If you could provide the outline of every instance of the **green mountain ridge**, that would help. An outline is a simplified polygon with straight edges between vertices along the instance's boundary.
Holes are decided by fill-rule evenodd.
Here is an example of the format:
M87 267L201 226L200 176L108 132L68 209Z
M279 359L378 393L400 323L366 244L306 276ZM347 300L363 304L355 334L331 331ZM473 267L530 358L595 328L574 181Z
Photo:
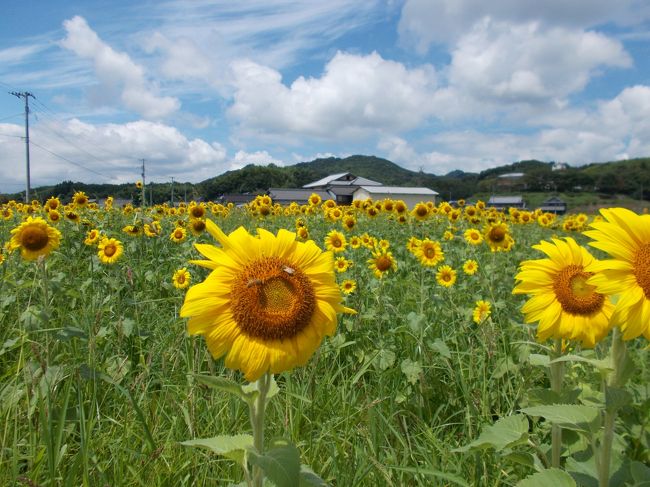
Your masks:
M374 156L355 155L344 158L329 157L282 167L272 164L261 166L251 164L239 169L226 172L198 183L174 183L175 199L198 199L215 200L225 193L254 193L261 194L274 187L298 188L332 174L346 172L380 182L385 185L427 187L436 191L446 200L468 198L476 194L507 194L533 192L547 192L570 193L589 192L607 195L623 194L639 199L650 199L650 158L644 158L588 164L583 166L554 170L554 163L535 160L520 161L475 173L456 170L440 175L406 169L388 160ZM101 198L111 195L117 198L137 199L141 193L131 184L90 184L65 181L56 185L33 188L34 198L43 200L52 195L69 199L75 191L84 191L92 198ZM154 203L160 203L171 200L171 183L153 183L147 186L147 200ZM22 199L22 194L0 195L4 199ZM522 177L499 177L510 173L523 173Z

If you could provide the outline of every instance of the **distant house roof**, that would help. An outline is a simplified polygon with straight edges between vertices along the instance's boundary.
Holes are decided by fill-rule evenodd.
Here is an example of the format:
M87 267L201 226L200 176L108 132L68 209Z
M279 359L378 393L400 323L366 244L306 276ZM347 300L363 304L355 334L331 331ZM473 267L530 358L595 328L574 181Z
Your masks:
M523 196L493 196L489 198L487 205L515 205L523 203Z
M566 205L566 203L560 198L556 196L554 196L547 199L542 203L543 205L556 204Z
M514 172L510 173L507 173L496 176L499 178L520 178L524 176L525 174L522 172Z
M256 198L257 194L224 194L219 198L220 202L227 203L241 204L248 203L252 201Z
M401 194L434 196L440 193L425 187L410 187L388 186L364 186L366 185L360 187L367 192L373 194L384 194L399 195Z
M351 186L374 185L381 185L381 183L365 178L355 176L348 172L344 172L331 175L314 182L304 185L303 188L314 188L332 186Z
M556 196L553 196L544 201L540 206L540 210L545 212L564 213L567 208L567 204L563 200Z
M306 204L313 193L318 194L323 201L332 197L327 191L320 190L293 188L268 188L268 194L274 202L285 203L295 202L301 204Z
M351 195L360 187L354 186L330 186L328 189L329 193L331 193L336 196L346 196Z
M552 169L554 171L559 170L563 170L568 169L569 166L568 163L564 162L555 162L554 164L553 162Z

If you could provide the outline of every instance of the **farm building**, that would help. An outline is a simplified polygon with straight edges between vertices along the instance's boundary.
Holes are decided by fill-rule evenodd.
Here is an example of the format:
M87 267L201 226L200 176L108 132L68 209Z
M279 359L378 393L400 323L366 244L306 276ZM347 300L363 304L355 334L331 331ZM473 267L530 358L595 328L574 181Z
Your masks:
M526 208L526 204L522 196L491 196L487 202L487 206L493 208L500 210L505 210L512 207L513 208L524 209Z
M549 198L542 203L539 209L545 212L553 213L558 214L564 214L567 210L567 204L563 200L556 196L552 196L554 197Z
M327 176L317 181L304 185L303 188L310 189L329 189L333 187L348 186L348 187L371 186L379 186L381 183L365 178L356 176L348 172L344 172Z
M381 183L362 177L356 176L348 172L344 172L331 175L314 182L304 185L304 189L320 190L328 192L330 196L328 198L334 199L338 205L350 205L353 200L353 194L360 186L381 186Z
M370 198L374 200L381 200L385 199L402 200L410 207L414 207L417 203L429 201L436 202L436 196L440 193L425 187L409 187L387 186L360 186L353 194L353 200L364 200Z
M310 196L314 193L319 195L323 201L332 198L331 194L324 190L316 189L317 190L294 188L269 188L267 193L272 199L274 203L279 203L285 205L295 202L299 204L308 204Z
M242 206L252 201L256 198L257 194L245 193L247 194L224 194L218 198L218 202L223 204L232 203L236 206Z

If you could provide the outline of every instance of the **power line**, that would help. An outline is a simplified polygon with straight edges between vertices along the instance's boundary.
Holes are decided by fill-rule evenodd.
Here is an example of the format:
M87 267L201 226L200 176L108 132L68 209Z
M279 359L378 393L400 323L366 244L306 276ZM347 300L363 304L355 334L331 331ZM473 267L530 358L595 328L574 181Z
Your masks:
M51 109L38 99L35 98L35 102L43 108L36 108L36 110L40 112L42 116L53 119L58 122L66 122L67 120L57 114ZM129 159L132 157L126 155L117 153L110 150L105 147L101 146L97 146L93 144L93 149L97 150L98 149L112 156L123 159ZM64 139L69 143L74 146L81 151L86 152L85 150L75 145L68 140ZM62 134L58 134L60 137L65 138ZM98 160L96 156L92 155L91 156Z
M56 157L66 161L80 168L106 178L113 179L113 177L99 172L92 169L86 167L81 164L74 161L65 157L55 153L48 149L36 143L32 142L33 145Z
M73 142L64 135L56 130L47 125L42 125L39 127L44 128L70 145L80 151L96 160L96 161L104 163L109 163L105 159L101 159L96 156L90 152L84 149ZM47 122L50 123L52 122Z
M25 137L23 136L16 135L10 134L8 134L0 133L0 136L2 136L16 138L22 139Z
M17 117L22 115L22 113L18 113L18 114L11 115L3 118L0 118L0 122L2 122L2 121Z
M1 81L0 80L0 85L2 85L2 86L10 91L15 91L14 88L13 88L5 83Z

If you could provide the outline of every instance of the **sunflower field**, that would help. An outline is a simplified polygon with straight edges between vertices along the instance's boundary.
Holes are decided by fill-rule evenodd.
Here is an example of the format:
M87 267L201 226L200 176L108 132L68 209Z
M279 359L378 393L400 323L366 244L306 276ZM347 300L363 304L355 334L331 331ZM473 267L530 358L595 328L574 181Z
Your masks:
M536 211L490 209L482 202L456 204L423 202L410 208L401 201L356 201L349 207L313 196L307 204L280 206L264 195L242 208L204 201L149 207L98 205L79 192L72 201L10 202L0 207L0 485L23 486L264 486L650 486L650 216L615 207L594 215L557 216Z

